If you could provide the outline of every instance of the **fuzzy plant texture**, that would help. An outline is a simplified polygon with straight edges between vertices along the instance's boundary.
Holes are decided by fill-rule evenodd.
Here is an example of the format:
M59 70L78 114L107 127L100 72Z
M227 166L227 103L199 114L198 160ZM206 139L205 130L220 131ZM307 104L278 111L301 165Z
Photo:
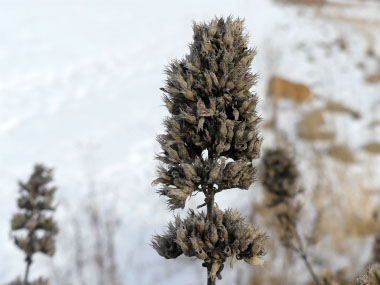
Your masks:
M277 231L279 235L279 238L283 245L288 248L294 248L297 247L293 244L296 240L296 224L298 220L301 206L295 199L297 195L301 190L299 183L299 173L293 158L289 151L283 148L275 148L266 150L261 161L261 181L264 187L266 196L268 202L267 206L271 208L276 217Z
M380 265L378 262L370 266L369 266L369 267L365 274L364 274L358 278L357 279L355 284L358 285L376 285L380 284Z
M293 199L301 190L299 186L299 173L293 158L287 150L283 148L278 148L276 149L270 149L266 150L262 159L262 183L267 192L271 197L273 204L281 203L289 199Z
M286 248L298 254L301 258L314 281L314 284L319 285L325 284L314 270L309 258L305 245L301 236L297 230L297 226L302 205L297 200L297 195L303 190L300 184L300 176L293 156L291 152L285 148L270 149L265 151L261 164L261 180L264 187L268 202L268 206L272 211L275 216L276 228L280 242Z
M52 214L56 208L53 205L54 195L56 191L56 187L48 185L53 181L52 169L47 168L43 165L37 163L32 174L27 182L19 182L20 192L20 196L18 199L18 204L19 212L14 215L11 221L11 228L16 246L20 248L25 254L26 268L23 281L19 278L10 285L24 284L37 285L45 285L49 282L41 278L33 282L28 282L28 277L34 254L38 253L42 253L52 257L55 252L55 236L59 230L56 223L53 219ZM19 234L23 232L27 234Z
M262 140L258 131L259 117L256 112L257 96L250 90L256 81L256 76L250 72L250 65L255 55L255 50L248 48L248 35L243 32L243 20L230 18L214 18L210 23L195 23L193 27L194 34L193 41L190 45L190 53L180 60L173 61L166 70L167 78L163 99L170 114L164 122L167 131L157 137L163 151L156 157L161 163L158 169L158 177L152 184L161 186L157 190L160 195L166 196L169 210L183 209L190 197L200 192L205 195L205 203L201 206L207 206L207 213L202 212L198 214L190 210L187 217L183 220L178 216L173 223L169 223L166 234L154 236L152 243L154 249L164 258L175 258L182 254L201 259L208 272L208 284L214 284L216 276L220 279L224 263L228 257L232 257L232 264L235 259L242 259L251 264L261 264L261 257L265 254L264 243L266 238L265 234L247 224L238 212L230 209L224 211L217 208L214 201L215 194L231 188L248 189L254 180L256 171L252 164L252 160L258 158Z

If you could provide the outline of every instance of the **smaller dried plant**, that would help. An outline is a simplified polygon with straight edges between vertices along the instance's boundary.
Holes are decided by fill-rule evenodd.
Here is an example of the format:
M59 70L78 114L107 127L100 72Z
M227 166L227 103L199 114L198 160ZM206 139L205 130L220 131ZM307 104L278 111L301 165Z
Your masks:
M380 264L378 263L371 265L368 269L366 273L361 276L357 279L355 284L358 285L375 285L380 284Z
M299 181L299 173L293 158L289 151L283 148L279 148L266 151L262 159L262 183L265 189L268 202L267 206L272 209L276 220L276 229L278 233L281 244L286 248L291 250L298 254L304 262L313 279L316 284L322 284L319 277L315 274L308 257L303 240L300 235L297 229L297 225L301 208L301 204L297 202L296 197L302 190Z
M56 191L56 187L49 185L53 178L52 169L46 168L44 165L36 164L33 172L29 179L26 183L19 182L20 192L20 196L18 199L18 204L19 212L14 215L11 221L11 228L16 246L20 248L26 255L25 259L26 265L24 279L17 278L16 280L10 283L10 285L47 285L48 281L42 278L40 278L32 282L28 281L29 274L34 254L39 252L49 256L53 256L55 252L55 236L58 231L58 227L51 214L56 209L53 205L54 195ZM18 234L21 232L27 233L26 235Z

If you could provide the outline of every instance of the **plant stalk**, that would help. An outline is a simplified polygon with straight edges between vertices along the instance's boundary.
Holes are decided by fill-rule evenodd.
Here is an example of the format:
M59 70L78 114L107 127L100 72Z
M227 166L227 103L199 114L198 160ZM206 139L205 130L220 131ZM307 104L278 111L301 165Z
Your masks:
M306 254L305 253L301 253L300 255L304 262L307 268L315 283L315 284L320 285L322 284L319 279L317 275L315 273L310 263Z
M207 192L207 195L205 200L207 207L207 221L210 221L208 222L213 223L214 207L214 199L215 193L213 189L209 189ZM215 279L212 279L210 276L210 272L212 264L208 264L207 269L207 285L215 285Z
M30 255L28 255L25 260L26 262L26 268L24 278L24 285L28 285L28 279L29 271L32 261L32 259Z
M210 268L211 270L211 265L210 265L207 270L207 285L215 285L216 280L211 278L210 276L209 278Z
M308 259L308 257L304 249L304 247L301 239L297 230L296 231L296 238L299 245L299 252L300 256L304 262L308 270L316 285L322 285L322 283L319 278L315 273Z

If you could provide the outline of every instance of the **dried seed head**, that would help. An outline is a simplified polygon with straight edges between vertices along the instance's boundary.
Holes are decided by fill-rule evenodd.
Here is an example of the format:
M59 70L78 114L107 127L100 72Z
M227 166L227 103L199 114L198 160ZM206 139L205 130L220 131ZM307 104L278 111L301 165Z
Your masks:
M231 210L222 211L216 207L214 217L212 223L207 222L205 213L196 214L194 211L190 210L187 218L182 221L178 216L174 223L169 223L167 231L162 236L158 235L153 238L152 245L158 254L166 258L175 258L182 254L192 257L194 256L211 265L210 277L215 278L221 266L228 257L232 257L231 264L233 264L235 258L239 259L243 259L251 265L257 265L262 263L261 259L265 254L265 250L264 246L266 238L265 234L245 223L244 219L239 212Z
M290 153L284 149L276 149L272 150L267 150L264 155L262 161L262 183L266 191L267 199L269 202L267 206L272 208L276 223L276 229L280 240L283 246L287 248L293 249L297 248L297 224L300 212L302 207L300 203L295 200L296 196L301 190L299 183L299 174L294 162L294 160Z
M155 184L161 184L162 188L157 191L162 195L167 196L170 209L183 208L188 197L201 186L207 184L217 184L219 191L233 187L247 189L253 180L254 169L250 161L259 157L261 141L257 128L260 119L256 112L257 96L249 90L256 83L256 76L251 73L250 65L255 55L255 51L247 47L248 40L243 31L243 21L239 19L234 20L229 16L227 19L219 18L213 20L209 23L194 24L194 31L193 42L190 46L190 53L182 59L173 61L166 69L167 79L165 88L160 89L165 93L163 98L170 114L165 121L166 133L157 137L163 151L156 157L164 164L159 170L159 178L155 180ZM238 166L244 167L233 170L242 173L247 171L252 176L237 177L237 172L233 176L233 182L227 182L223 177L223 168L218 161L221 157L230 158L239 162ZM192 191L174 184L174 175L178 175L183 178L193 182ZM202 154L206 149L208 153L207 159L202 159ZM192 164L197 158L201 161L200 166ZM195 172L189 169L188 165L193 165ZM211 163L215 167L209 168Z
M37 164L34 168L34 171L26 183L19 182L20 190L20 197L18 200L18 205L20 212L14 215L11 221L11 227L12 231L17 232L22 229L27 232L26 236L18 235L14 234L14 240L16 245L29 257L38 252L51 256L55 253L54 239L58 231L57 225L50 214L55 210L53 203L54 195L56 188L48 185L53 180L52 169L49 169L42 165Z
M262 159L262 175L261 179L262 183L266 191L271 195L273 206L285 200L294 198L296 194L300 192L299 181L299 174L293 159L290 154L286 150L282 149L276 149L274 150L267 150L264 155Z

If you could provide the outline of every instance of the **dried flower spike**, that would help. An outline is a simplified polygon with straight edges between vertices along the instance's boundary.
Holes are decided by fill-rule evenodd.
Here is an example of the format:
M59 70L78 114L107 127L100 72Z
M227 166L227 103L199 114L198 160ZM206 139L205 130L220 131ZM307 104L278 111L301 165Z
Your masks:
M168 207L172 210L184 208L188 199L199 192L204 194L207 213L195 214L192 210L184 221L177 217L174 223L170 223L167 231L164 235L154 237L152 244L159 254L167 258L175 258L183 253L189 256L195 256L203 260L208 272L208 284L215 284L215 277L219 278L227 257L234 259L243 259L251 264L258 264L264 252L263 245L264 235L246 224L237 212L230 210L224 212L215 208L214 197L216 193L232 188L248 189L254 180L256 171L251 160L259 157L261 141L257 128L260 120L256 112L257 96L249 90L255 84L256 76L250 72L250 65L256 52L248 47L248 37L243 31L243 20L228 18L217 18L208 23L193 24L194 34L190 47L190 54L179 60L172 62L166 70L167 76L166 86L161 89L164 93L164 102L170 114L165 121L166 133L157 137L163 151L156 158L162 163L158 170L158 178L152 183L161 185L157 193L167 197Z
M33 255L39 252L49 256L53 256L55 252L55 236L58 231L58 227L51 214L55 209L53 202L56 187L48 185L53 179L52 170L40 164L36 164L33 172L29 179L26 183L19 182L20 190L20 196L18 199L18 204L19 212L13 216L11 223L11 228L14 233L14 243L25 253L26 269L23 284L43 285L48 284L48 281L41 278L33 282L28 282L28 277ZM21 284L19 279L9 284ZM26 231L26 235L15 234L22 231Z
M309 261L302 239L297 230L297 224L300 211L302 207L295 199L298 193L302 191L299 182L299 174L293 158L288 151L282 148L279 148L266 151L262 159L262 175L261 180L267 195L267 199L269 200L268 207L272 209L275 217L277 231L282 245L286 248L292 250L300 256L308 270L314 281L318 285L323 283L315 273Z

